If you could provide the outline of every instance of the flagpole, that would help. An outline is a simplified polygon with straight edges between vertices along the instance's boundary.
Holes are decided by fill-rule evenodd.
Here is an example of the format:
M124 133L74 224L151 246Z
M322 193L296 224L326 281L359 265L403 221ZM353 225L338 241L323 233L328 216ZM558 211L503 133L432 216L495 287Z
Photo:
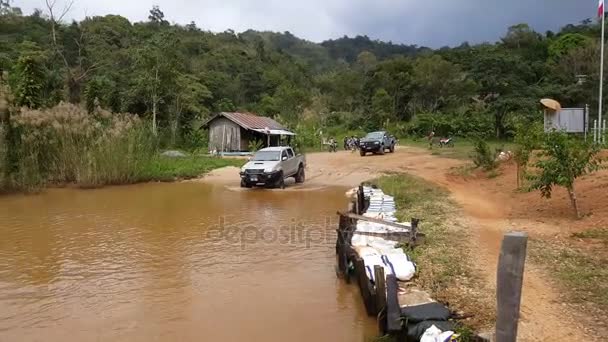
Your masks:
M605 20L605 16L602 5L601 22L602 22L601 27L601 45L600 68L600 75L599 98L598 123L599 121L601 127L602 119L603 93L603 83L604 61L604 44L605 40L604 36L605 28L604 30ZM603 137L600 135L598 141L603 142ZM599 132L601 133L601 128Z

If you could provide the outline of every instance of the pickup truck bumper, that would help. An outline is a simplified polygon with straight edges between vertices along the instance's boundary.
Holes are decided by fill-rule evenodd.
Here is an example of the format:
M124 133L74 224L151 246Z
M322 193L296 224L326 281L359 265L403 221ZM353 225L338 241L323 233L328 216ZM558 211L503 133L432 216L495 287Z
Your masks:
M264 185L275 184L279 180L280 174L279 170L271 173L252 171L248 170L245 172L240 172L240 176L242 180L251 185L258 185L260 184Z
M361 144L360 146L360 150L367 152L375 152L380 150L382 145L378 144Z

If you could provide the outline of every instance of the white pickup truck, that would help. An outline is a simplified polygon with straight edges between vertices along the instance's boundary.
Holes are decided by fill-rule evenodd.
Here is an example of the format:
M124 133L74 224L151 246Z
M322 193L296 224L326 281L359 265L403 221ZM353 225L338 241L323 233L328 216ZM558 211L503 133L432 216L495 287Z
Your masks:
M291 147L270 147L259 150L241 169L240 174L241 179L240 186L248 188L261 185L272 187L285 188L285 179L291 177L295 178L296 183L303 183L305 180L305 173L306 161L304 156L300 154L296 155L294 151Z

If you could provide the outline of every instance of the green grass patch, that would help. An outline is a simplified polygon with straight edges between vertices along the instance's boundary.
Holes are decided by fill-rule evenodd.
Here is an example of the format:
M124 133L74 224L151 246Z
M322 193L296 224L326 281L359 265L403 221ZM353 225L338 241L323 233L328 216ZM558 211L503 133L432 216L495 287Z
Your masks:
M428 140L424 138L415 139L411 138L404 138L399 140L400 145L409 146L428 149L432 155L455 159L466 160L470 159L470 155L474 150L474 144L472 140L455 138L455 143L454 147L444 147L442 148L435 144L430 148ZM492 150L499 149L506 151L514 149L514 143L503 141L487 141Z
M498 170L494 169L487 172L487 177L490 179L496 178L501 175L501 172Z
M159 156L153 159L144 167L140 176L140 181L173 181L177 179L189 179L198 177L214 169L229 166L241 167L246 161L242 159L213 157L205 156L191 156L180 158L172 158Z
M450 308L475 315L466 325L478 329L486 328L493 323L494 317L493 303L494 299L483 291L482 281L473 270L468 256L472 252L467 242L470 234L466 227L458 219L461 211L454 202L449 199L449 194L444 188L437 186L422 179L408 174L389 174L369 182L378 186L386 193L394 196L398 210L397 217L402 221L408 221L412 218L420 219L420 231L426 234L426 240L424 244L406 252L417 263L417 274L415 281L418 285L430 292L432 296L443 302L450 303Z
M596 228L588 230L581 232L572 234L572 237L576 238L585 239L592 239L599 240L604 243L608 245L608 228Z
M547 268L558 282L565 290L570 301L577 303L591 303L604 311L608 310L608 276L608 258L596 254L586 253L568 245L559 245L540 240L535 239L530 241L530 254L534 261L538 262Z
M458 176L464 178L468 178L472 176L475 169L476 169L474 165L470 164L464 164L466 165L456 166L458 167L453 167L449 170L449 174L453 175L454 176Z

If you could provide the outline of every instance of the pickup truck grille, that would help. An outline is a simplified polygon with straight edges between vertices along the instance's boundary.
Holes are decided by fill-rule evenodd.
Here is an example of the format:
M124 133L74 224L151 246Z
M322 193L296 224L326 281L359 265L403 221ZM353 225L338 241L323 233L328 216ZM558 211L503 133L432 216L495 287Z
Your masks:
M263 170L261 169L246 169L245 172L247 174L263 174Z

